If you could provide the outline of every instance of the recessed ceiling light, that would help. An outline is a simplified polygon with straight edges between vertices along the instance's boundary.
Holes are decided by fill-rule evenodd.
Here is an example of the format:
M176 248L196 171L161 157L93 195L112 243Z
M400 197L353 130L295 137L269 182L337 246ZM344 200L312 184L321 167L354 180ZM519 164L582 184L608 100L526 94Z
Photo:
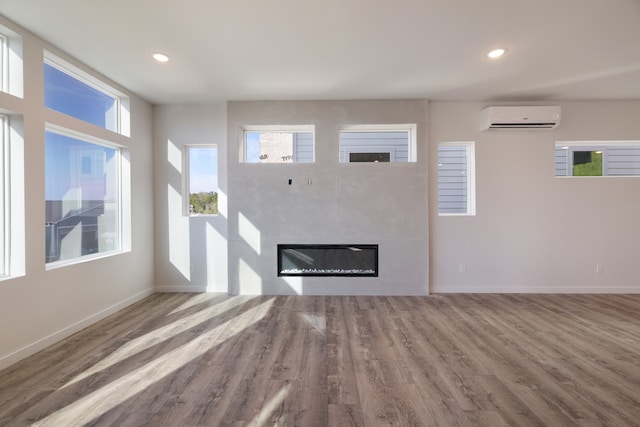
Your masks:
M490 51L487 55L488 57L493 59L498 58L502 56L506 53L506 49L502 48L501 48Z
M165 54L157 52L159 53L153 53L152 57L158 62L164 63L169 61L169 57Z

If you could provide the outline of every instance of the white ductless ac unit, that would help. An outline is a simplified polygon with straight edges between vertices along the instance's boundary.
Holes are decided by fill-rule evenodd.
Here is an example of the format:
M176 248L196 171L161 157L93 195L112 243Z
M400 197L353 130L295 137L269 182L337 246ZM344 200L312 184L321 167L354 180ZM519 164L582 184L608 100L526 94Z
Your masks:
M483 109L481 113L482 123L482 130L499 130L522 129L536 130L541 129L552 129L558 126L561 116L561 108L558 106L493 106Z

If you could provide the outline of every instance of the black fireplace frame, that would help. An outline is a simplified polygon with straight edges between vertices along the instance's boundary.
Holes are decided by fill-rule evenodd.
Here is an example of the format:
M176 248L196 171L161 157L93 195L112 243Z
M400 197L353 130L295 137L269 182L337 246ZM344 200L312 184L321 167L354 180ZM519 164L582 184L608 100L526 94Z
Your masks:
M366 277L378 277L379 270L378 249L378 244L277 244L277 275L280 277ZM283 260L282 254L284 249L338 249L351 250L355 249L362 250L374 251L374 267L372 272L361 272L357 273L351 272L337 272L333 271L329 272L283 272L282 264Z

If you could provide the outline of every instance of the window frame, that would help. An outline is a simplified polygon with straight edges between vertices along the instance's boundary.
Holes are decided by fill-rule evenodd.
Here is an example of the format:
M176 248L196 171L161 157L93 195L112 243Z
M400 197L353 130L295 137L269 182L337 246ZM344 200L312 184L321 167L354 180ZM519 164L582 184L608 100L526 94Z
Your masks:
M49 270L76 264L92 260L113 256L129 250L130 243L125 234L125 221L124 176L125 148L119 144L80 132L52 124L46 122L45 127L45 146L46 144L46 134L51 133L77 140L81 142L115 150L116 163L115 168L115 180L114 187L118 193L114 200L117 205L115 212L117 217L116 224L117 231L116 232L117 243L114 249L48 262L47 263L45 253L45 269ZM46 157L45 159L45 169L46 167Z
M611 154L609 150L624 147L634 148L640 151L640 140L596 140L592 141L556 141L554 145L554 160L557 164L557 150L566 150L566 158L564 167L566 174L558 176L556 167L554 174L555 178L636 178L640 177L640 169L638 174L610 175L609 158ZM573 153L577 151L602 151L602 175L592 176L573 175L574 157Z
M218 213L195 213L191 212L190 202L191 188L191 161L190 163L191 155L190 149L195 148L214 148L216 151L216 158L218 155L218 144L188 144L183 146L183 171L186 171L183 174L183 216L194 217L207 216L214 217L220 215L219 206L219 198L218 201ZM216 182L219 178L218 172L219 166L219 161L216 167ZM220 198L219 183L214 191Z
M43 63L52 67L79 82L113 99L114 99L114 127L96 125L83 119L68 114L68 113L50 108L45 106L47 108L69 116L81 121L124 136L130 136L129 97L109 84L87 72L84 71L49 51L45 51L43 57Z
M0 53L1 57L0 64L0 92L6 93L19 98L23 98L24 93L23 82L24 78L23 73L23 41L22 36L8 27L0 24Z
M338 149L339 163L413 163L417 162L417 124L413 123L406 123L404 124L355 124L345 125L340 128L338 136ZM376 146L372 145L366 146L366 145L350 147L343 147L342 142L342 133L374 133L397 132L404 132L407 131L407 162L402 161L400 162L396 161L395 147ZM390 153L390 162L350 162L348 154L352 152L365 153ZM368 148L368 151L360 151L360 148Z
M438 216L476 216L476 172L475 141L445 141L438 143L436 157L437 166L436 170L437 175L436 184L437 205ZM466 212L440 212L440 193L439 189L440 185L439 169L441 165L440 160L440 147L465 147L467 168L466 184L467 188L466 201Z
M10 171L9 134L9 116L0 113L0 164L2 168L0 175L0 277L6 277L11 274L10 267L10 241L11 237L10 210L10 198L11 192L10 183L11 169Z
M8 50L8 37L2 31L2 27L0 27L0 91L7 93L9 84L9 73Z
M240 145L239 162L246 164L259 164L264 165L269 164L273 165L292 164L310 164L315 163L315 125L245 125L241 127L240 138ZM247 161L247 135L250 133L311 133L313 138L312 147L312 160L308 162L251 162ZM294 156L296 152L295 144L292 149Z

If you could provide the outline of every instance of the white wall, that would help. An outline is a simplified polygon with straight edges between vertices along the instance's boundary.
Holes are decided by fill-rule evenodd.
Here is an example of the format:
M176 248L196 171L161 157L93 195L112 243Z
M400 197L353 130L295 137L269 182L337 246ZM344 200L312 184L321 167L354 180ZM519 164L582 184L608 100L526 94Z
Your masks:
M156 266L156 283L158 291L173 291L196 292L200 291L227 292L227 220L226 197L227 192L226 147L226 103L217 105L201 106L154 106L154 155L153 159L155 172ZM185 169L183 155L185 145L215 144L218 150L219 216L185 216L183 210L183 184Z
M553 131L479 132L479 111L488 104L430 102L430 123L429 134L431 158L437 159L437 142L452 141L476 141L476 167L477 215L472 217L437 216L436 171L435 160L431 161L431 292L640 292L638 256L640 252L640 177L558 178L554 177L554 145L556 140L640 140L640 101L616 102L573 102L553 103L562 107L562 123ZM602 264L602 273L596 274L596 264ZM460 264L465 264L466 272L460 273Z
M227 112L228 122L229 256L229 292L235 294L367 294L423 295L428 293L427 135L427 101L313 101L229 102ZM379 278L312 277L276 277L277 243L379 244ZM339 163L339 131L341 126L359 124L417 123L417 163ZM239 162L241 131L243 125L315 125L315 164L248 164Z
M44 146L44 120L53 120L62 125L74 123L74 119L46 110L43 105L43 47L86 71L90 70L23 29L0 17L0 23L23 36L24 82L24 94L22 98L0 93L0 109L23 118L24 124L24 171L20 174L24 179L24 218L26 225L24 232L25 251L15 251L12 255L18 258L25 254L24 270L19 276L0 281L0 369L153 292L154 271L153 266L153 193L151 123L152 110L150 105L131 94L131 137L116 136L116 140L130 150L131 166L132 222L131 251L113 256L45 271ZM106 138L108 131L82 124L82 129L93 136ZM104 78L107 83L125 93L129 92ZM14 218L14 224L18 224L20 218Z

